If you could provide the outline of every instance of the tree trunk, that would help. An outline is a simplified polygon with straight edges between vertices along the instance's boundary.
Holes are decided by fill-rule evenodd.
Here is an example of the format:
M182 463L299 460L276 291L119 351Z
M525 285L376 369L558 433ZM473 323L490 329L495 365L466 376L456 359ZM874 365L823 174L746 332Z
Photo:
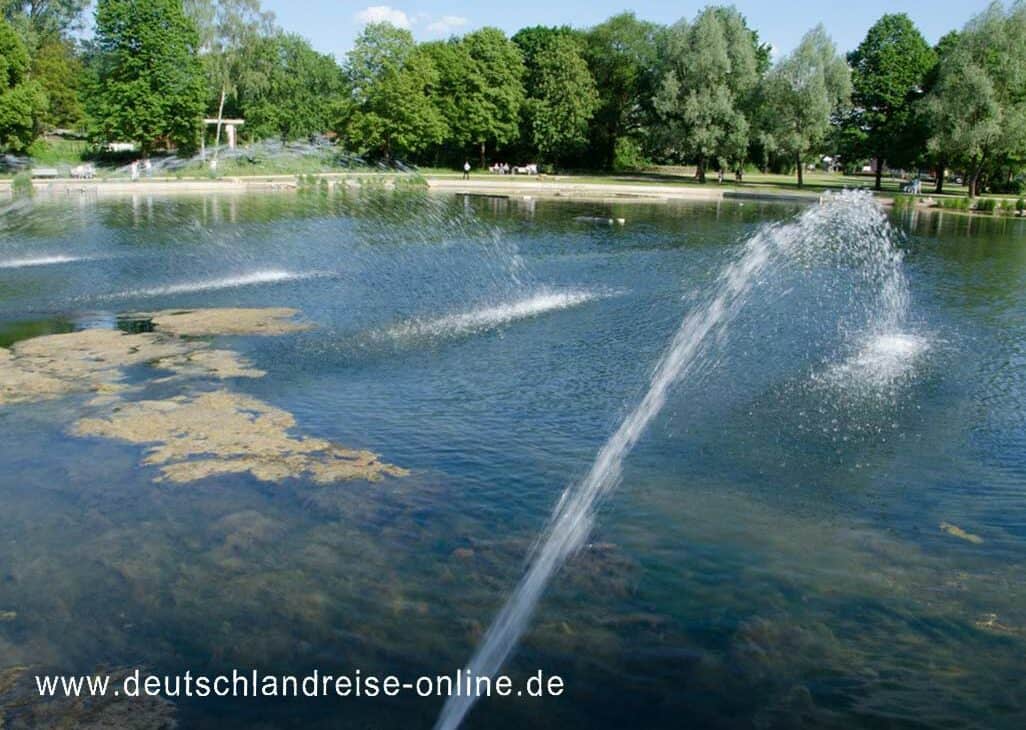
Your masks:
M803 167L802 158L800 153L796 153L797 179L798 188L802 188L804 183L803 174Z
M486 166L486 142L481 140L480 147L480 167L483 171Z
M215 137L214 158L216 160L218 155L223 117L223 111L226 95L226 88L223 83L221 91Z
M884 160L883 160L882 156L877 156L876 160L875 179L875 190L880 191L882 188L882 176Z
M939 195L943 193L945 175L946 173L946 165L944 162L940 162L937 167L935 172L936 176L935 193Z
M705 184L706 180L706 163L704 157L700 157L698 161L696 172L698 179L701 184Z

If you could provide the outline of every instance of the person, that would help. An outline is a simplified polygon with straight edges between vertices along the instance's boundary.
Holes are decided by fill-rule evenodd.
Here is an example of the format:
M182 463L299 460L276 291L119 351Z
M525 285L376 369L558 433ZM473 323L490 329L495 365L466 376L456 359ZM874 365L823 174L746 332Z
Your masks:
M463 179L468 181L469 177L469 173L471 168L469 161L465 160L463 167Z
M139 165L138 161L133 161L130 166L130 172L131 180L134 181L138 180L139 176Z

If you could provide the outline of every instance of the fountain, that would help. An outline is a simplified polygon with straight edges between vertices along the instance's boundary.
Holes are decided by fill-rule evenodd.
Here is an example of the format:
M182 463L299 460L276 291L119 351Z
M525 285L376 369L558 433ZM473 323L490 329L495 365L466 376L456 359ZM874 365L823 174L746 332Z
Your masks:
M670 388L698 364L709 345L727 334L728 325L745 303L751 288L773 267L788 261L801 263L825 255L858 265L868 279L879 284L873 322L861 336L879 342L909 341L900 332L908 306L907 286L900 265L901 257L892 244L893 234L881 209L866 192L847 192L826 196L819 205L805 212L789 223L766 225L746 242L738 256L721 272L710 295L685 318L654 369L646 394L601 448L585 478L566 487L530 557L528 568L485 634L466 669L472 677L494 676L505 662L528 626L531 617L551 578L584 543L591 530L597 506L620 482L624 460L665 404ZM448 698L436 723L436 730L455 730L462 722L478 698L464 695ZM884 363L890 373L895 369L894 358L917 353L916 347L888 347Z

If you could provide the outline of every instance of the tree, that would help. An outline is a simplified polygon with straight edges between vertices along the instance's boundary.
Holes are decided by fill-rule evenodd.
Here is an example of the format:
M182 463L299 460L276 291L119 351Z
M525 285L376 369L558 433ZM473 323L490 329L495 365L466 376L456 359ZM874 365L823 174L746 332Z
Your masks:
M623 141L643 136L652 116L651 102L658 74L658 46L660 27L653 23L638 20L633 13L624 13L613 17L588 31L586 35L586 59L596 83L600 104L595 116L591 145L601 156L601 163L608 168L613 167L618 147Z
M257 40L249 47L243 62L246 70L239 80L238 103L245 117L247 131L253 138L274 137L286 141L312 137L331 128L339 99L344 89L344 80L341 71L333 57L316 52L306 40L296 35L278 33Z
M926 141L916 123L915 104L923 94L926 77L935 63L935 54L906 14L885 14L870 29L858 48L849 55L848 60L852 70L852 112L846 123L854 134L854 151L876 159L875 189L881 189L884 162L902 165L913 162L923 150Z
M418 49L409 31L386 24L369 24L357 39L347 58L345 72L353 97L344 107L341 129L344 139L359 153L377 149L388 161L396 154L417 153L429 146L441 143L449 130L441 113L432 101L431 94L439 79L438 73L428 53Z
M702 11L691 26L681 20L668 31L666 42L666 69L655 98L655 107L661 121L661 134L665 149L673 156L697 161L697 174L700 181L705 183L707 166L712 161L741 170L747 153L749 130L745 107L759 79L758 38L747 26L743 17L734 8L709 8Z
M1007 12L996 2L969 22L946 53L938 69L936 85L931 91L926 106L931 125L930 150L935 156L965 170L970 196L977 196L984 186L985 178L1012 177L1026 163L1026 4L1016 3Z
M96 12L96 43L99 53L98 83L90 95L91 115L97 124L94 134L108 140L121 138L138 142L143 154L149 154L162 142L168 142L186 151L195 150L201 129L205 90L202 69L198 56L198 35L194 24L184 14L180 0L99 0Z
M32 61L32 75L39 83L47 97L47 107L41 120L44 125L50 127L77 128L82 126L86 118L81 97L84 74L83 66L71 42L58 38L44 42L38 49Z
M765 80L764 99L768 107L765 118L769 120L775 146L790 157L797 166L797 178L799 187L803 186L803 167L810 154L819 152L830 132L832 119L849 103L851 91L850 71L844 59L837 54L834 44L820 25L807 33L794 51L775 66Z
M498 29L485 28L444 44L433 44L426 50L439 73L439 86L435 101L449 125L451 141L462 148L472 145L478 147L481 167L485 166L488 145L499 146L517 140L521 110L525 96L523 83L524 69L523 58L519 48Z
M84 8L89 4L89 0L0 0L0 17L7 20L19 31L29 48L30 52L34 52L39 45L63 38L68 31L76 29L80 24Z
M276 32L273 13L262 11L259 0L185 0L184 6L187 14L197 26L204 68L217 108L217 122L215 132L215 160L219 146L226 102L230 99L237 99L238 79L244 72L242 65L245 51L261 37L271 35Z
M555 160L584 145L587 141L588 126L599 104L595 83L586 63L580 53L580 43L570 35L559 34L551 36L532 56L533 77L528 105L532 141L543 156Z
M47 100L41 86L29 78L30 61L27 49L11 25L0 19L0 148L18 152L24 151L37 136L39 117L44 112Z

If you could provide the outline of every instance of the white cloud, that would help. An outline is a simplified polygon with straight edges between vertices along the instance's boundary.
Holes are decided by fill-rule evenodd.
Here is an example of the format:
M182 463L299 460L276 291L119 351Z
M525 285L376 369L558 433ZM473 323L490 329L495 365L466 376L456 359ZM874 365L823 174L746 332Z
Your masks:
M401 28L409 29L411 25L410 19L404 11L385 5L378 5L376 6L369 6L355 14L355 18L358 22L363 24L380 23L388 23L396 27Z
M443 17L426 25L426 31L433 34L444 35L452 32L468 24L468 19L461 16L443 16Z

